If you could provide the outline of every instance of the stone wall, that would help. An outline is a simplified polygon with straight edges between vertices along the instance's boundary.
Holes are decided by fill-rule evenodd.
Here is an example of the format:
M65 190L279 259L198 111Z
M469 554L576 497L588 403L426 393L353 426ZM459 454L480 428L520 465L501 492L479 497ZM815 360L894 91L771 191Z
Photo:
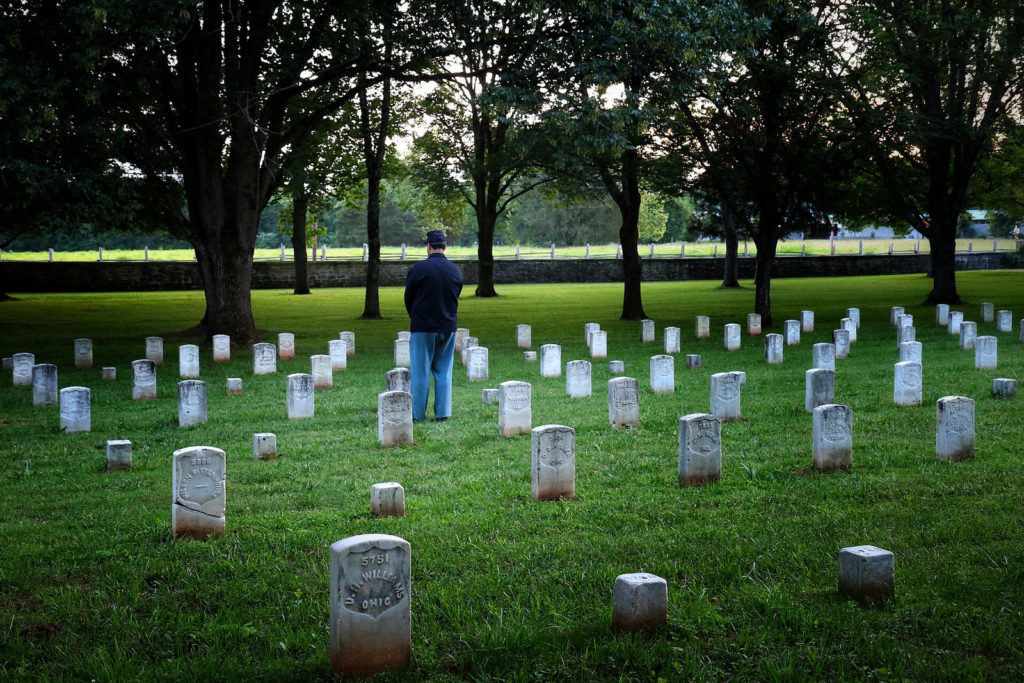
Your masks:
M199 271L195 262L37 262L3 261L0 265L0 293L169 290L203 289ZM777 278L925 273L929 265L929 255L909 255L781 257L775 260L772 275ZM500 260L495 262L495 280L497 284L530 283L622 282L621 261L609 259L547 259L541 260ZM720 280L724 258L662 259L643 262L643 279L647 281ZM350 261L327 261L308 264L310 287L362 287L365 282L365 263ZM253 287L259 289L289 289L293 287L293 263L258 262L254 264ZM1002 253L985 252L956 255L957 270L1002 269ZM403 286L407 271L415 262L386 261L381 264L381 286ZM468 285L476 282L478 271L476 261L456 261ZM748 280L754 276L755 258L740 258L739 277Z

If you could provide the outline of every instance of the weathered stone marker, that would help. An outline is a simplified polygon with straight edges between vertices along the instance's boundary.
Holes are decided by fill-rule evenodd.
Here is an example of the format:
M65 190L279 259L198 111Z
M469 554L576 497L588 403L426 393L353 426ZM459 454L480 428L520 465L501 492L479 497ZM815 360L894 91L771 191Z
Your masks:
M254 433L252 440L252 449L253 459L260 461L273 459L277 457L277 441L275 433Z
M405 340L407 341L411 339L411 332L406 330L397 332L397 339L401 340Z
M814 333L814 311L808 310L802 310L800 316L801 333Z
M948 322L950 309L948 304L936 304L936 323L941 326L947 326Z
M328 349L331 360L332 370L343 370L347 369L347 354L345 342L340 339L328 341Z
M157 380L155 366L155 362L149 359L139 359L132 362L132 400L153 399L157 398Z
M901 362L908 361L922 363L922 350L923 348L921 342L913 341L901 343L899 349L899 357Z
M975 341L975 368L979 370L997 368L997 337L986 335L977 337Z
M345 345L346 355L349 357L354 357L355 353L355 333L351 331L343 331L339 333L339 340L344 341Z
M994 318L994 304L990 302L985 302L981 304L980 314L981 312L981 322L986 323L993 322Z
M35 364L35 357L33 353L15 353L12 357L12 369L13 385L23 385L27 386L32 384L32 369Z
M716 481L721 477L721 421L713 415L701 413L694 413L679 418L678 437L678 478L680 486L697 486Z
M509 436L530 431L532 427L532 387L528 382L514 381L507 381L500 384L498 390L498 423L499 433L503 436Z
M226 391L227 395L241 395L243 392L243 384L241 378L226 378Z
M101 376L102 380L107 381L111 381L116 380L116 367L110 366L104 366L101 371Z
M91 368L93 364L93 344L91 339L83 338L74 339L74 363L76 368Z
M163 364L164 355L163 340L161 337L147 337L145 340L145 358L152 361L158 366Z
M541 377L559 377L561 374L561 346L556 344L546 344L541 346L540 353L540 371Z
M607 357L607 332L603 330L597 330L592 333L590 346L591 352L591 357L595 359L603 359Z
M855 321L855 325L858 329L861 324L860 308L847 308L847 317Z
M664 349L666 354L676 353L680 352L680 328L676 327L665 327L663 332L664 338Z
M199 347L196 345L179 345L179 376L183 378L198 378L200 375L200 368Z
M384 446L393 446L401 444L413 443L412 397L410 393L401 391L391 391L378 394L378 434L379 442Z
M317 354L310 357L311 372L310 373L313 379L314 390L323 390L330 389L333 385L333 375L331 357L326 354Z
M405 498L404 489L399 482L386 482L372 485L370 494L371 506L371 513L377 517L405 517Z
M545 425L531 429L531 495L533 500L544 501L564 499L573 500L575 496L575 432L573 428L561 425Z
M404 367L396 367L386 373L386 391L402 391L411 394L411 374L409 369Z
M212 336L213 356L214 362L230 362L231 352L230 336L225 334L220 334Z
M614 628L629 631L648 633L656 631L667 622L668 597L667 592L667 582L663 578L647 573L633 573L620 575L616 577L613 589L613 607L612 622Z
M834 386L835 374L834 370L816 368L805 371L805 411L812 414L815 408L821 405L834 403Z
M56 364L34 364L32 368L33 406L58 404L58 370Z
M975 408L973 399L961 396L948 396L938 399L936 405L936 459L959 461L975 457Z
M584 330L585 342L588 348L590 347L592 338L594 332L600 330L600 324L595 322L590 322L584 324Z
M176 450L172 455L173 472L172 535L176 538L187 537L201 539L220 536L225 530L226 494L225 488L226 470L226 452L218 448L206 446L198 446Z
M481 398L484 405L496 404L498 401L498 388L486 388L482 390Z
M529 349L532 345L532 329L531 325L525 324L518 324L516 328L516 334L517 348L524 349Z
M363 534L338 541L330 546L330 673L358 677L365 677L384 671L399 671L409 666L411 655L411 545L402 538L381 534Z
M747 315L747 334L751 336L756 336L762 334L762 322L761 315L756 313L751 313Z
M782 364L784 359L784 354L783 335L776 333L770 333L764 336L765 347L764 348L764 358L767 364Z
M827 471L852 467L852 409L848 406L836 404L824 404L816 407L813 412L812 441L812 462L816 469Z
M700 369L702 366L702 359L701 355L697 354L687 354L685 358L685 367L688 369Z
M900 316L904 315L905 311L904 307L897 306L893 306L890 310L890 324L895 328L898 324Z
M724 422L741 419L741 377L745 373L733 372L716 373L711 375L710 388L710 413Z
M905 313L897 317L897 328L910 327L914 326L914 319L912 314L907 314Z
M662 354L650 357L650 388L656 393L674 393L674 358L670 355Z
M696 316L695 321L695 337L698 339L710 338L710 316Z
M1006 333L1012 332L1012 311L1008 310L1000 310L997 314L996 324L997 332Z
M974 349L977 337L977 323L973 321L964 321L960 324L959 343L959 348L965 350Z
M1009 378L994 378L993 383L992 394L993 398L1005 399L1016 398L1017 394L1017 383L1015 379Z
M398 339L394 341L393 357L395 366L407 367L411 365L410 350L410 341L407 340Z
M814 368L830 370L835 371L836 347L834 343L815 343L812 348L812 363Z
M858 327L856 321L851 318L845 318L841 320L840 329L845 330L848 336L848 345L857 341Z
M590 362L585 360L574 360L566 363L566 392L569 397L576 398L582 398L591 396L592 392L592 366Z
M961 326L963 319L963 313L959 311L950 311L948 321L947 330L949 335L959 335Z
M178 383L178 423L180 427L186 427L207 423L207 391L206 382L199 380L184 380Z
M468 348L467 377L470 381L485 381L489 379L489 350L485 347L477 347Z
M784 322L784 337L785 345L787 346L800 344L800 321L798 320L791 319Z
M613 360L609 362L609 373L615 375L622 374L624 371L624 361L620 360Z
M277 368L276 364L277 360L276 350L274 344L264 342L254 344L252 348L253 356L253 375L260 375L276 373Z
M894 596L894 557L892 552L869 545L842 548L839 553L839 592L865 602L885 599Z
M294 358L295 354L295 341L293 333L278 333L278 343L277 348L278 358L282 360L289 360Z
M913 326L900 326L897 331L897 347L904 342L916 341L916 328Z
M724 325L724 346L725 350L730 351L739 350L741 345L741 330L739 324L732 323Z
M655 324L654 320L648 319L643 319L641 322L641 339L642 343L650 343L655 341Z
M844 359L848 358L850 350L850 341L849 330L845 329L833 330L833 343L835 346L835 357L838 359Z
M905 361L896 363L894 367L894 404L904 406L911 406L920 405L922 401L922 364L917 362Z
M529 362L537 362L537 351L524 351L523 354L524 361Z
M470 332L468 328L457 328L455 333L455 337L456 351L461 352L463 345L462 343L465 338L469 336Z
M635 427L639 426L638 382L635 378L627 377L616 377L608 381L609 422L611 426L615 428Z
M77 386L72 386L59 390L59 401L60 426L66 433L87 432L91 430L91 392L89 388Z
M113 471L132 467L132 442L129 440L106 440L106 467L107 471Z
M315 411L313 381L312 375L305 373L295 373L287 375L287 391L286 395L287 415L289 419L313 418Z

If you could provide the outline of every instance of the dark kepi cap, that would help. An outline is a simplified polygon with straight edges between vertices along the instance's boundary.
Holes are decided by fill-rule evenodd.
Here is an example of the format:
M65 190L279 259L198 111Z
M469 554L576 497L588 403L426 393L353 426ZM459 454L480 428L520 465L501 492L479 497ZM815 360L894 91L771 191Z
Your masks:
M441 230L432 230L427 232L427 239L426 241L428 245L446 245L446 240L445 233Z

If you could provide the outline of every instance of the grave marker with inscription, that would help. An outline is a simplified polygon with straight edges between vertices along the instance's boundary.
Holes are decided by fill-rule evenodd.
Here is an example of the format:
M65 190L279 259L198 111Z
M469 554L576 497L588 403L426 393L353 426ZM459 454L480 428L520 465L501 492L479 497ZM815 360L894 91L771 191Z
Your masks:
M254 344L252 348L253 356L253 375L260 375L276 373L277 367L277 356L274 344L264 342Z
M516 334L517 348L522 349L529 349L532 345L532 327L528 324L518 324L516 328Z
M163 346L163 339L160 337L147 337L145 340L145 358L152 361L158 366L163 364L164 353Z
M282 360L289 360L294 358L295 354L295 346L294 333L278 333L278 344L277 348L278 358Z
M574 500L575 470L575 432L573 428L561 425L545 425L531 429L531 496L535 501L566 500Z
M812 414L814 409L821 405L834 403L834 386L835 374L834 370L816 368L805 371L805 411Z
M649 343L654 342L656 337L654 320L648 319L643 319L641 322L641 339L642 343Z
M101 376L102 380L107 381L111 381L116 380L116 367L110 366L104 366L101 371Z
M795 345L800 345L800 321L791 319L784 322L784 341L786 346Z
M323 390L330 389L333 385L333 374L331 358L328 354L317 354L310 357L311 375L313 379L314 390Z
M990 302L985 302L981 304L981 322L986 323L994 322L994 304Z
M345 349L347 357L354 357L355 353L355 333L352 331L343 331L339 333L338 339L345 342Z
M761 315L757 313L751 313L747 315L747 334L751 336L756 336L762 334L762 324Z
M628 377L617 377L608 381L608 389L609 422L613 428L639 427L638 381L634 378Z
M835 355L836 359L844 359L848 358L850 350L850 334L848 329L833 330L833 343L835 346Z
M541 346L540 353L540 373L541 377L559 377L561 374L561 346L556 344L546 344Z
M12 358L12 367L13 385L17 386L22 385L27 386L32 384L32 369L35 364L35 357L33 353L15 353Z
M895 363L894 370L894 404L904 406L913 406L920 405L922 401L922 367L921 363L909 361Z
M178 423L180 427L186 427L207 423L207 393L206 382L199 380L184 380L178 383Z
M665 327L663 332L664 338L664 349L666 354L676 353L680 353L680 328L671 326L669 327Z
M477 337L467 336L461 340L460 361L464 367L468 365L469 354L469 350L479 346L479 341Z
M591 352L591 357L595 359L603 359L607 357L607 332L603 330L597 330L592 333L590 346Z
M975 405L973 399L961 396L945 396L936 402L936 459L959 461L975 457Z
M783 335L776 333L770 333L764 336L765 345L764 352L764 358L767 364L782 364L784 359L784 354Z
M622 374L624 371L624 361L620 360L613 360L609 362L609 373L615 375Z
M696 316L695 321L695 337L698 339L705 339L710 337L710 317L702 315L700 316Z
M847 345L851 344L857 341L858 327L855 320L851 318L845 318L841 320L840 329L846 331L848 336Z
M410 393L402 391L389 391L378 394L378 434L379 442L384 446L393 446L401 444L413 443L412 397Z
M594 332L600 330L600 326L599 323L594 322L590 322L584 324L584 330L585 342L589 350L591 344L592 337Z
M157 379L156 375L155 362L149 359L140 359L132 362L132 400L153 399L157 398Z
M744 373L733 371L732 372L716 373L711 375L710 388L710 413L718 418L723 422L727 422L741 419L741 378L745 376Z
M66 433L87 432L91 430L91 392L89 388L77 386L72 386L59 390L59 401L60 426Z
M650 357L650 388L656 393L674 393L674 359L671 355L663 354Z
M225 529L226 495L225 487L226 471L226 452L216 447L198 446L179 449L174 452L172 458L173 485L172 520L172 534L174 538L190 538L203 539L222 535Z
M961 324L963 320L963 313L958 311L950 311L948 321L947 330L949 335L959 335Z
M471 381L485 381L489 379L489 350L485 347L476 346L468 349L467 378Z
M386 391L402 391L411 394L411 374L409 369L404 367L396 367L386 373Z
M904 307L897 306L893 306L890 310L890 324L894 327L898 326L900 316L904 315L905 311Z
M503 436L509 436L530 431L532 427L532 387L529 383L520 381L508 381L500 384L498 390L498 421L499 433Z
M741 343L741 330L739 324L732 323L724 325L724 346L725 350L730 351L739 350Z
M905 342L900 344L899 352L900 354L899 358L901 362L909 361L913 362L922 363L923 359L922 346L921 342L913 341L911 342Z
M950 309L948 304L936 304L936 323L941 326L945 326L948 325L948 321Z
M179 346L179 376L183 378L198 378L200 375L200 369L199 346L190 344Z
M817 368L835 371L836 349L835 343L815 343L812 348L812 367Z
M313 379L311 374L303 373L295 373L287 375L287 391L286 395L287 415L289 419L313 418L315 413Z
M85 338L79 338L74 340L74 363L76 368L86 369L92 367L93 363L93 344L91 339Z
M33 406L58 404L58 370L56 364L34 364L32 368Z
M694 413L679 418L678 437L678 478L680 486L697 486L716 481L721 477L721 421L713 415L701 413Z
M456 351L460 353L463 347L462 340L469 336L470 332L468 328L457 328L455 333L455 337Z
M802 310L800 316L801 333L814 333L814 311L808 310Z
M592 365L589 361L583 360L574 360L566 363L566 392L569 397L576 398L581 398L590 397L592 393Z
M856 328L859 328L861 324L860 309L858 308L847 308L847 317L854 320Z
M230 362L231 350L230 336L225 334L218 334L212 336L213 356L214 362Z
M410 350L410 341L408 340L396 339L393 344L393 357L395 365L405 367L411 365Z
M328 349L331 360L332 370L343 370L347 369L347 358L348 356L345 342L340 339L328 341Z
M816 469L827 471L852 467L852 409L848 406L830 403L817 406L813 411L812 442L812 462Z
M916 328L913 326L900 326L897 331L897 346L904 342L916 341Z
M997 332L1006 333L1012 332L1012 311L1008 310L1000 310L997 314L996 324Z
M975 368L979 370L992 369L997 369L997 338L993 336L978 336L975 341Z
M959 343L959 349L966 350L974 349L977 337L977 323L973 321L964 321L960 324Z

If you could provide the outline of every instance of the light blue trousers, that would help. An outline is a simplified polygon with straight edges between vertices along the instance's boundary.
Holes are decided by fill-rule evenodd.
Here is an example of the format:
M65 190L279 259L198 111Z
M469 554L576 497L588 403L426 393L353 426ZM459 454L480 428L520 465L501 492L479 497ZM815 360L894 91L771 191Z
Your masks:
M452 408L451 401L452 374L455 345L455 333L446 333L412 332L410 336L410 366L413 420L426 420L426 412L430 387L430 377L434 379L434 418L450 418Z

